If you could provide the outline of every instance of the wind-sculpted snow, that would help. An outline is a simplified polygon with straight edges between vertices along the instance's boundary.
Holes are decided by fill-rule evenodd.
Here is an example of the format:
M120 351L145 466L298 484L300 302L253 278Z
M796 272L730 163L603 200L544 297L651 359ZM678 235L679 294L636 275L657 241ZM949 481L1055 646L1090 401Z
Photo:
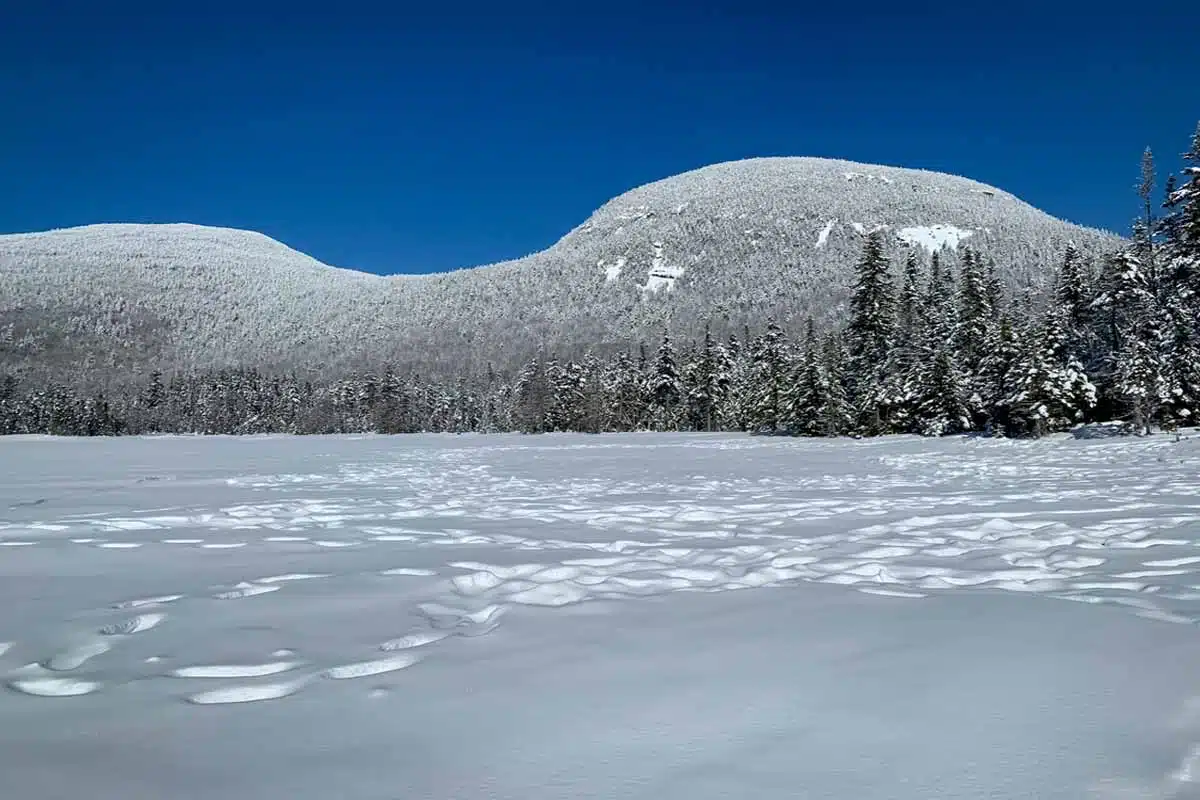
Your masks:
M606 203L556 244L540 252L502 264L435 275L383 277L329 267L258 233L190 225L97 225L46 233L0 236L0 273L6 286L0 308L0 357L65 381L68 369L84 367L114 381L157 365L166 371L242 366L334 372L380 366L427 368L459 375L492 364L502 369L516 366L541 346L569 357L586 348L608 350L657 339L667 324L678 334L696 335L709 320L717 334L762 326L770 315L797 331L810 314L820 322L840 321L865 232L885 229L891 256L942 249L949 263L963 242L984 252L1010 287L1041 286L1072 240L1086 258L1118 247L1119 238L1052 218L1011 195L965 178L932 172L811 158L764 158L718 164L641 186Z
M68 729L72 714L168 714L175 725L213 705L246 705L245 715L288 704L343 704L419 695L425 680L469 697L477 685L463 669L537 658L537 632L588 625L591 663L619 657L618 631L681 607L673 598L712 596L704 607L718 625L726 609L803 609L809 604L867 602L872 614L935 622L958 606L982 609L980 626L1020 617L1023 626L982 634L1020 649L1054 619L1101 647L1113 625L1191 647L1200 608L1200 439L989 441L891 438L856 442L704 436L624 436L182 439L77 440L6 439L0 483L0 541L29 544L0 550L0 674L10 691L0 696L0 716L52 707ZM1190 749L1200 742L1200 688L1163 681L1179 721L1159 773L1087 772L1098 796L1187 797L1200 786ZM811 630L797 641L796 666L831 642ZM788 623L752 646L766 652L793 639ZM1189 650L1154 662L1164 669L1191 664ZM1087 796L1078 786L1039 797ZM909 797L880 790L855 797ZM961 788L945 797L985 797ZM538 674L575 668L543 664ZM950 686L956 678L943 674L929 678ZM106 550L115 541L140 546Z

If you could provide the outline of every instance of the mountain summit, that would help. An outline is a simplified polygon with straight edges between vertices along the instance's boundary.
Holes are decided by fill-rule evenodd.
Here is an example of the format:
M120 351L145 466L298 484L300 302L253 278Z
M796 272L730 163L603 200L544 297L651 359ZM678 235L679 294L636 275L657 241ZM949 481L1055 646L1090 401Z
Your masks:
M912 252L951 260L966 245L994 261L998 274L1010 287L1041 286L1069 242L1090 257L1120 245L1120 237L1055 219L997 188L948 174L816 158L761 158L714 165L641 186L608 202L549 249L506 263L433 275L384 277L330 267L258 233L190 225L98 225L32 234L0 236L0 365L43 373L94 367L111 376L158 368L166 371L238 366L306 370L322 374L387 364L438 372L511 367L540 348L567 353L628 347L665 329L690 336L708 321L717 332L761 325L769 315L793 327L810 315L825 323L840 317L865 234L883 230L894 260Z

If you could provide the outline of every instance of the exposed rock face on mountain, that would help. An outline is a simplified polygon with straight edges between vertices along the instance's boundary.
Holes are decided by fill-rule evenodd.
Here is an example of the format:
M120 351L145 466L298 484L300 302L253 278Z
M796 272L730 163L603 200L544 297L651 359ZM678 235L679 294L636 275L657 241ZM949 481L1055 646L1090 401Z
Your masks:
M664 327L691 336L708 320L718 332L760 326L770 314L792 327L811 314L824 324L840 318L864 235L882 229L897 262L913 249L925 257L938 250L951 262L957 249L970 245L991 259L1008 286L1043 285L1069 241L1091 257L1120 245L1119 237L1058 220L999 190L964 178L939 173L812 158L769 158L718 164L643 186L614 199L546 251L501 264L435 275L383 277L330 267L257 233L188 225L98 225L43 233L0 236L0 366L53 375L84 368L110 382L135 372L245 366L324 373L386 364L443 372L512 367L540 347L570 355L589 347L603 352L657 337Z

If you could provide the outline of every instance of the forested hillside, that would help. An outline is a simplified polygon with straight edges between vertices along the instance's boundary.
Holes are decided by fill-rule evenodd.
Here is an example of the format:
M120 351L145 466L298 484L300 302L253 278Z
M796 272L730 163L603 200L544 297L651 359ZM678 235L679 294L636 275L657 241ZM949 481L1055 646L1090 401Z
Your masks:
M901 433L936 435L973 431L1012 436L1036 436L1093 420L1126 419L1137 429L1192 425L1200 408L1200 128L1196 129L1180 180L1171 177L1160 205L1149 151L1144 157L1137 218L1129 241L1102 254L1064 242L1053 271L1040 282L1012 280L1021 270L1001 269L983 237L965 237L933 247L907 241L889 227L865 229L845 285L844 325L810 312L804 324L769 316L732 330L728 319L712 315L696 320L697 335L682 337L665 321L655 338L627 348L603 341L575 356L577 342L539 349L518 369L488 368L486 358L464 358L458 375L425 375L398 353L381 354L381 365L331 378L315 370L243 367L209 370L149 371L133 390L109 394L91 389L87 380L29 381L12 369L0 381L0 433L43 432L83 435L154 432L246 433L291 432L738 430L820 436ZM672 291L673 278L663 271L658 289Z

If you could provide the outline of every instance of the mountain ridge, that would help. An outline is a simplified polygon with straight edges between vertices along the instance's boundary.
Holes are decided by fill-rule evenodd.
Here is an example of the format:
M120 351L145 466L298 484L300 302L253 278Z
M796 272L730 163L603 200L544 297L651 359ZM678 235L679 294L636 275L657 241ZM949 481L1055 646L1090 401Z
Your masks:
M100 368L113 375L156 368L170 371L239 366L331 372L390 364L436 372L511 368L540 348L571 353L589 347L602 351L631 346L667 328L687 336L709 321L720 331L761 325L769 315L794 326L810 315L827 324L842 313L854 263L866 232L885 229L891 255L940 252L949 261L964 242L993 260L1008 287L1041 286L1069 241L1091 258L1120 245L1120 237L1053 218L999 188L947 173L808 157L767 157L710 165L634 188L608 201L548 248L516 259L439 273L380 275L329 265L258 232L181 223L109 223L0 237L0 272L9 288L0 299L0 365L36 373Z

